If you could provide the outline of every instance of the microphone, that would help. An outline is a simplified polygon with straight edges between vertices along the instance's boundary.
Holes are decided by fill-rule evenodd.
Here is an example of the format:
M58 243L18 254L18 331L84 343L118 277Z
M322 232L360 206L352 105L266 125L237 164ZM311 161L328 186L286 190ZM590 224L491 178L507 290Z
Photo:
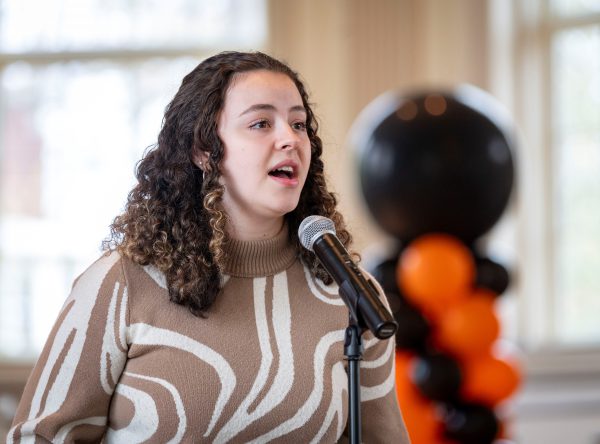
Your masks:
M390 313L379 298L379 293L373 282L362 273L359 268L352 260L349 254L337 237L333 221L323 216L313 215L304 219L298 228L298 236L303 247L315 254L321 263L338 285L340 295L349 309L352 317L362 328L368 328L378 339L386 339L394 335L398 326Z

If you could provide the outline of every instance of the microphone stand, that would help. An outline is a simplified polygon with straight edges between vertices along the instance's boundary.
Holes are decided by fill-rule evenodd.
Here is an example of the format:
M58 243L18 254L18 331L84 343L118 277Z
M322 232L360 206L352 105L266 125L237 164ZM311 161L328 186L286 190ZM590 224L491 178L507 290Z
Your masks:
M349 444L360 444L362 435L360 402L360 363L364 349L361 337L366 328L358 310L358 300L360 295L350 283L349 281L344 281L338 290L345 295L347 301L355 301L354 305L349 307L349 324L345 331L344 354L348 363L348 399L349 409L348 413L349 435Z
M348 363L349 370L348 375L348 388L349 410L348 414L349 430L349 440L350 444L360 444L362 435L361 426L360 395L360 362L362 358L363 347L361 337L361 333L355 322L350 318L349 326L347 327L345 335L344 354Z

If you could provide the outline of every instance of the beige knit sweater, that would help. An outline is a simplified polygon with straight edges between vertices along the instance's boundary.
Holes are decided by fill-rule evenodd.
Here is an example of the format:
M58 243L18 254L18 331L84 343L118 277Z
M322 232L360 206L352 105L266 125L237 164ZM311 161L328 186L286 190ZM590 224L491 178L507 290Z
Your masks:
M343 357L343 340L348 313L334 286L325 286L314 278L298 259L295 249L288 243L286 229L276 237L267 241L248 242L230 241L224 286L206 319L196 318L185 308L169 301L164 276L152 266L141 267L115 253L100 258L75 281L72 291L61 312L24 391L7 443L71 442L146 443L248 442L333 443L343 438L347 413L347 380ZM365 359L361 364L363 442L370 443L409 443L399 410L394 389L394 341L379 341L365 333Z

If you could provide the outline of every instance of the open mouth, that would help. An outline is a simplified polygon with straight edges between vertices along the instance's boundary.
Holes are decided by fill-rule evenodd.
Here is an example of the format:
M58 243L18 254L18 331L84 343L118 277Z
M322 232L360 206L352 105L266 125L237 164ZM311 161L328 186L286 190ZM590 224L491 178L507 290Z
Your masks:
M276 168L272 170L267 173L271 176L283 179L291 179L295 177L295 172L293 167L289 166L281 166L283 167Z

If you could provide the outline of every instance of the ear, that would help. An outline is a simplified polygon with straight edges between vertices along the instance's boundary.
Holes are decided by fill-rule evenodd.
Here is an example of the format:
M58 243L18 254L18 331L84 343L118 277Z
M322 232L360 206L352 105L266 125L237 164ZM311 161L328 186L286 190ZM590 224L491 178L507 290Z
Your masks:
M195 165L202 170L205 170L208 160L208 153L202 150L198 149L194 151L192 158Z

